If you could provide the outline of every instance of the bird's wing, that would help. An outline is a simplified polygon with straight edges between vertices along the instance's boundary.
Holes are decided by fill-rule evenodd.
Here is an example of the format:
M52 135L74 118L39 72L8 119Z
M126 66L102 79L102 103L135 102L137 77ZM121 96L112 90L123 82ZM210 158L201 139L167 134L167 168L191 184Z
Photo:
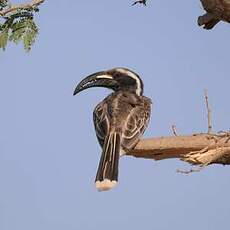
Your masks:
M150 114L151 110L150 105L150 103L145 103L141 105L135 105L128 115L124 126L122 138L122 146L125 150L129 150L135 147L136 143L137 144L145 130L149 122Z
M97 138L101 146L102 148L104 143L105 138L108 133L110 126L109 120L108 118L107 107L107 103L101 102L102 103L98 104L94 111L93 116L95 129Z

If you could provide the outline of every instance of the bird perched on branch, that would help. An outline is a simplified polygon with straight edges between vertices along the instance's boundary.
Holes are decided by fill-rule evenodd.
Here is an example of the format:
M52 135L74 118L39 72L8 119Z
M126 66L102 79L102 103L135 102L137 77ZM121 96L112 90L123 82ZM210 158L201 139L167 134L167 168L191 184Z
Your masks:
M143 83L139 76L134 72L125 68L116 68L95 73L83 79L77 86L74 92L74 95L90 87L103 87L111 89L114 91L100 103L96 107L93 114L95 130L98 141L102 148L102 153L97 172L95 181L96 187L99 191L105 191L114 187L118 180L118 172L119 158L122 154L122 152L127 152L135 147L139 141L147 126L149 121L151 108L151 100L143 95Z
M135 1L132 5L132 6L137 4L139 4L137 3L142 4L146 6L146 1L148 0L138 0L140 1Z

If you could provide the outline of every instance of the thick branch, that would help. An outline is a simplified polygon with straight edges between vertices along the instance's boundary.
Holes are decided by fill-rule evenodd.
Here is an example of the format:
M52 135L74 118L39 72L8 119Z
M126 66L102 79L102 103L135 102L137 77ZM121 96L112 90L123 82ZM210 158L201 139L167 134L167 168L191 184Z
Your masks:
M202 16L199 16L198 19L198 25L204 27L204 29L211 29L220 21L230 22L230 1L228 0L200 0L204 9L207 13Z
M3 10L0 11L0 16L5 16L5 15L14 11L20 10L23 9L29 9L37 6L43 3L45 1L43 0L32 0L32 1L28 3L20 4L13 5L3 9Z
M134 150L130 151L127 155L131 155L136 157L153 159L158 160L173 158L178 158L185 161L193 164L204 165L215 163L222 164L230 164L230 149L229 132L224 134L200 134L189 136L180 136L160 137L141 140L137 145Z

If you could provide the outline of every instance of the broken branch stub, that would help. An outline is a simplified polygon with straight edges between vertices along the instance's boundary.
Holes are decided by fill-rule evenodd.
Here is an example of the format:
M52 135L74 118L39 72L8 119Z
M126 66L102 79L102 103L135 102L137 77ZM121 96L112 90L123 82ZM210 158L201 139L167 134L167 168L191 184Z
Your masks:
M201 0L202 5L204 9L207 13L206 13L203 15L198 17L198 24L199 26L203 26L204 29L212 29L215 25L221 21L224 21L230 23L230 0Z

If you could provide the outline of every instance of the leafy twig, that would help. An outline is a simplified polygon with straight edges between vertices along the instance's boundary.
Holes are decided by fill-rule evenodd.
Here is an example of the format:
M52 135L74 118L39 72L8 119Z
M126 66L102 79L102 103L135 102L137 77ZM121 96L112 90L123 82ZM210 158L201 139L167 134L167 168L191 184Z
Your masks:
M39 5L43 3L45 1L43 0L32 0L31 2L27 3L14 5L7 7L6 7L0 11L0 16L4 16L12 12L14 12L18 10L24 10L22 9L26 10L37 7Z

